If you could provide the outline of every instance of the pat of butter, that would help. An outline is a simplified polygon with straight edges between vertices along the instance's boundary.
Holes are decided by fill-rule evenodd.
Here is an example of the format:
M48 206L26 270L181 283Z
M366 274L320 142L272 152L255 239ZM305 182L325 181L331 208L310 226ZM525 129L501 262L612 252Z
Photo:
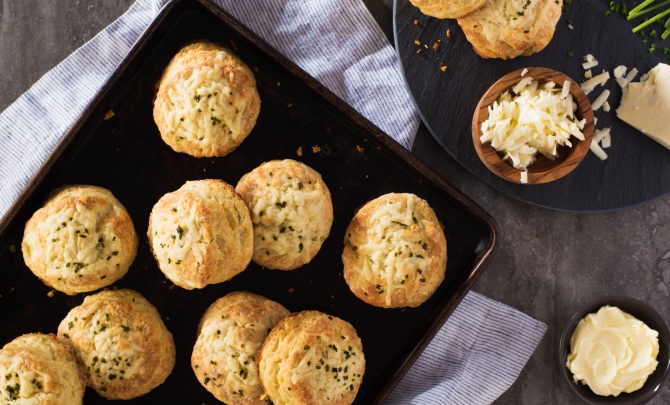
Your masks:
M596 313L590 314L580 321L570 341L571 352L567 360L567 366L574 375L574 379L588 385L595 394L606 396L617 396L622 392L629 393L640 389L658 365L657 358L659 351L658 333L631 315L615 307L604 306Z
M667 118L670 113L670 65L660 63L641 78L640 82L629 83L623 90L623 94L620 106L617 110L618 117L669 149L670 149L670 127L667 122Z

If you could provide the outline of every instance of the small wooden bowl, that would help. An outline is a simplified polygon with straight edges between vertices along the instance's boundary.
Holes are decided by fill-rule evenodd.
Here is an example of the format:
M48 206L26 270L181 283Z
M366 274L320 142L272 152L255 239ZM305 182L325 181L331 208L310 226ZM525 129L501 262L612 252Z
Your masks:
M481 99L476 108L472 123L472 136L475 149L480 159L493 173L506 180L521 184L520 177L520 171L502 159L502 155L495 151L489 142L483 145L479 138L483 135L481 129L482 123L488 119L488 109L500 96L504 92L511 89L522 79L530 76L542 84L551 81L555 82L557 87L561 87L566 80L572 82L570 89L574 102L578 105L574 115L580 120L587 119L583 131L585 141L579 141L573 135L570 139L573 147L562 146L557 149L558 157L554 160L548 159L539 153L536 157L536 161L528 167L528 184L538 184L547 183L558 179L566 175L576 168L586 155L589 149L594 131L594 117L589 100L581 89L579 84L563 73L551 69L531 66L525 76L521 76L523 69L516 70L504 76L491 86Z

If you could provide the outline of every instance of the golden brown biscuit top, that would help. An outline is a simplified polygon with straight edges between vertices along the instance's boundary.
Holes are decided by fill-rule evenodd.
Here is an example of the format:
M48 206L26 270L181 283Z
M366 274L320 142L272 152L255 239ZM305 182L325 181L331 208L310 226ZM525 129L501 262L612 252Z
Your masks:
M309 262L329 233L333 218L330 193L320 174L302 163L288 159L266 162L241 178L236 188L249 207L254 228L256 252L270 256L280 256L287 261L299 260L303 263Z
M18 337L6 345L0 352L0 378L2 378L2 388L0 388L0 403L20 405L70 405L81 404L85 388L85 374L75 355L69 347L58 340L55 335L29 334Z
M247 207L232 186L220 180L187 181L179 190L167 194L160 199L152 210L148 235L150 243L162 271L175 283L185 288L202 288L208 284L222 282L234 276L246 268L253 252L253 241L252 226Z
M64 283L70 282L77 283L83 278L94 277L104 279L109 274L118 272L120 267L127 267L134 258L138 241L131 219L123 206L107 189L91 186L69 186L58 193L42 208L36 212L26 225L22 247L23 254L27 264L41 276ZM57 289L59 284L55 283Z
M365 363L361 341L352 325L338 318L316 311L304 311L287 317L270 333L261 351L260 366L264 386L269 396L276 405L292 404L305 405L347 405L353 403L363 378Z
M234 292L216 301L204 314L198 329L199 333L192 357L192 366L200 382L220 400L230 405L243 404L254 404L261 405L267 403L259 399L264 393L259 378L257 362L258 352L269 332L280 320L289 315L288 311L278 303L248 292Z
M483 7L468 16L458 19L458 24L462 27L464 32L478 54L483 57L513 58L522 55L530 55L543 49L549 42L553 36L557 22L561 14L562 0L488 0Z
M460 18L473 12L480 8L487 0L410 0L411 3L420 9L422 13L431 16L442 19L447 18Z
M428 298L443 279L446 263L446 239L434 212L425 201L412 194L399 194L391 193L370 201L357 213L346 231L344 242L343 260L345 264L345 278L356 295L370 304L385 307L416 306ZM415 298L416 293L422 298L417 302Z
M243 62L228 49L215 44L199 42L185 47L176 55L166 69L161 80L154 108L154 115L164 137L169 137L170 143L178 145L182 143L195 145L202 151L219 144L229 144L231 150L244 139L254 126L260 107L260 102L253 73ZM192 155L201 156L200 152L191 149ZM178 151L188 151L191 147L184 146ZM220 154L203 153L207 156Z
M59 326L58 335L73 345L86 367L88 383L102 395L111 399L127 399L144 394L162 382L172 369L174 362L174 343L171 335L165 327L155 307L138 293L131 290L112 290L99 293L85 298L83 304L72 309Z

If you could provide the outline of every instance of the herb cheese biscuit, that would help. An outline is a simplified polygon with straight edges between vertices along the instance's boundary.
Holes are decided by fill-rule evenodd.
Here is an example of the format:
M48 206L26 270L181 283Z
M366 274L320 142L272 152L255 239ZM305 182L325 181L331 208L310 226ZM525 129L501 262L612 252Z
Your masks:
M477 10L483 6L486 0L409 0L413 5L419 8L422 13L430 16L442 19L449 18L461 18Z
M427 300L441 284L445 276L447 258L446 241L442 228L434 212L427 202L413 194L401 194L391 193L370 201L357 212L346 231L342 258L344 265L344 277L352 292L366 303L382 308L417 307Z
M78 358L69 346L60 341L55 335L33 334L26 334L15 339L0 349L0 376L2 380L0 391L0 403L18 405L82 405L86 384L86 376L83 368Z
M176 350L172 335L165 326L156 308L136 291L126 290L105 291L86 297L81 305L72 309L58 327L58 336L71 345L78 354L85 367L88 384L102 396L108 399L132 399L146 394L164 382L174 367Z
M275 405L348 405L353 402L358 392L365 370L365 361L361 341L352 325L338 318L316 311L305 311L285 317L270 333L264 343L259 355L259 371L261 381L266 393Z
M557 23L561 15L563 0L488 0L483 7L471 14L457 20L468 40L473 46L476 53L483 58L497 58L508 59L520 56L528 56L538 52L545 48L553 37Z
M260 109L260 99L253 74L246 64L226 48L209 42L196 42L185 47L174 57L165 70L159 83L158 90L154 103L153 115L163 140L175 151L187 153L196 157L224 156L234 150L249 134L255 125Z
M203 288L210 284L220 283L230 279L244 270L250 262L253 252L253 228L247 207L233 187L220 180L187 181L179 190L164 195L154 206L149 220L148 235L150 246L161 270L172 282L186 289Z
M258 295L246 292L233 292L218 300L210 306L204 314L198 327L198 337L192 353L191 364L199 382L219 400L229 405L265 405L267 401L259 399L265 394L259 378L257 362L258 353L270 330L290 313L282 305Z
M110 191L100 187L81 185L75 185L56 190L54 195L48 200L44 207L38 210L26 224L22 244L22 251L25 263L36 276L47 285L70 295L97 290L113 283L125 275L136 256L138 241L130 216L121 203L114 197Z
M318 172L304 164L290 159L266 162L241 178L237 185L236 189L249 208L254 230L254 246L253 261L270 269L291 270L299 267L311 261L329 234L333 219L333 210L330 192Z

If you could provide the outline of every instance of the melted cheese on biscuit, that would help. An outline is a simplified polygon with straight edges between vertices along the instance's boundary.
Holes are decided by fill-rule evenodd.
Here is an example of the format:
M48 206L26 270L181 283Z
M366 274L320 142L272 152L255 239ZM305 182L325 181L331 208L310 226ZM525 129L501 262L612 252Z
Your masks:
M114 208L110 205L90 210L78 203L77 206L68 208L49 216L47 220L39 225L46 235L46 275L54 277L59 277L65 279L73 279L96 273L102 270L116 266L120 263L119 251L121 247L120 239L115 235L112 223L101 221L111 215ZM27 252L31 252L31 246L37 246L34 240L26 240L23 245L28 248Z
M391 289L405 289L405 281L419 270L430 270L430 261L426 256L427 243L416 236L421 230L420 224L421 218L417 218L414 209L417 199L413 194L407 194L407 205L396 201L390 201L375 210L369 221L371 225L367 233L367 240L356 246L355 241L351 241L360 254L368 258L362 265L361 273L370 281L377 277L385 279L388 292L387 299L391 299L392 293Z
M196 219L197 204L193 200L189 200L190 204L184 204L178 208L176 207L169 211L157 211L153 214L152 221L152 230L155 232L152 238L154 251L161 262L161 269L167 272L174 272L172 264L179 265L192 251L195 256L196 261L204 256L204 247L213 240L204 240Z
M186 140L199 143L204 146L236 139L240 136L242 125L242 118L246 105L246 98L236 96L233 92L230 85L233 79L234 72L230 72L230 77L226 77L221 69L204 67L193 70L190 76L175 82L174 86L168 90L166 101L162 103L161 108L166 121L168 131L172 132L177 141ZM217 60L224 60L225 52L221 51L217 53Z
M44 377L31 368L21 357L15 357L11 359L5 359L0 353L0 378L2 378L2 385L4 386L0 391L0 402L9 404L24 405L37 405L48 398L47 394L44 390Z
M362 378L362 353L357 352L351 345L350 337L344 335L337 339L329 339L327 335L322 335L319 346L315 347L308 347L305 355L299 365L289 374L291 381L284 381L286 374L278 373L278 381L280 386L286 386L290 384L296 384L301 380L307 380L310 386L316 388L320 402L326 402L354 389L354 384ZM286 403L292 403L289 391L280 390L285 396Z
M135 375L144 371L143 365L145 361L142 355L143 349L124 337L131 331L130 326L126 325L121 321L111 319L110 315L105 312L104 308L93 312L87 313L80 318L72 318L68 324L68 331L74 328L77 323L84 323L84 327L79 326L72 332L65 332L71 340L92 342L93 348L78 353L85 363L88 379L94 381L97 388L104 387L105 383L117 379L122 380L131 378Z
M260 348L272 325L268 325L261 323L251 323L241 324L229 318L225 318L217 322L212 322L202 330L199 339L207 353L211 355L210 364L215 366L217 370L216 374L209 375L205 373L205 385L210 384L224 384L227 390L241 396L248 395L259 388L261 384L256 357ZM250 334L258 339L249 339Z
M324 196L323 191L314 187L311 183L305 184L297 179L286 176L281 179L279 184L273 183L267 183L265 187L258 189L251 212L252 221L254 225L255 249L272 253L278 256L285 256L291 259L302 257L305 262L309 260L312 243L320 243L325 240L330 229L330 224L323 215L326 210L328 201Z

